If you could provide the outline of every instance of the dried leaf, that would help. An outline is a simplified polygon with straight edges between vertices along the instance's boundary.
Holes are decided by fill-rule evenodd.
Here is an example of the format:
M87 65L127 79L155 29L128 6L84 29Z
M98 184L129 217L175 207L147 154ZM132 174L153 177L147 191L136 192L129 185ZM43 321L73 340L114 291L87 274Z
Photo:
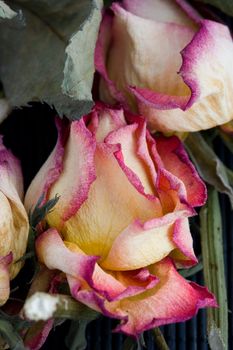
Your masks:
M8 5L3 2L5 1L0 1L0 18L7 19L11 19L17 15L17 13L11 9Z
M80 321L72 321L70 327L69 332L65 340L66 345L69 350L85 350L87 346L86 333L86 328L90 321L88 320L82 320Z
M224 165L204 139L200 133L190 133L185 142L185 144L187 147L190 155L195 164L200 175L208 184L212 185L215 189L221 193L227 194L233 208L233 190L230 185L226 170Z
M233 0L223 0L197 0L214 6L218 8L222 11L229 15L233 16Z
M226 287L224 264L222 229L221 214L217 191L212 188L209 191L208 201L205 207L202 208L200 216L201 226L201 239L204 274L205 282L209 289L215 294L219 307L215 309L210 307L207 311L208 325L208 337L211 350L227 349L228 337L228 311Z
M43 101L56 108L60 116L65 115L71 119L77 119L88 112L92 106L91 90L94 71L94 49L101 17L101 0L83 0L79 1L71 0L52 1L44 0L40 1L18 0L9 2L12 7L17 10L22 10L22 16L17 16L11 20L0 24L0 47L1 51L0 62L0 74L6 95L13 106L22 106L31 101Z

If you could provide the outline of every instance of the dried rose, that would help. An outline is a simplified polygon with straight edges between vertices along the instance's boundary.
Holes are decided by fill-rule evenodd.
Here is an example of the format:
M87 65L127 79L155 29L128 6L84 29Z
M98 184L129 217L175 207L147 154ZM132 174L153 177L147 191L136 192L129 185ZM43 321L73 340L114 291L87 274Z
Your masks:
M110 103L121 102L126 108L144 115L148 121L149 128L153 131L195 131L210 128L227 122L233 119L233 72L232 68L233 54L233 45L231 36L227 27L219 23L203 19L183 0L174 1L170 0L123 0L123 3L112 3L112 14L106 13L101 26L95 54L96 67L102 76L100 87L100 97L106 102Z
M167 139L162 137L153 139L146 129L145 119L133 117L131 125L126 123L123 110L113 110L98 104L90 114L79 121L72 122L68 133L61 127L56 147L33 181L26 195L26 208L32 208L41 194L45 193L48 200L57 194L61 197L53 210L47 216L46 221L51 228L39 236L36 243L36 248L39 260L49 268L59 270L66 274L72 296L81 302L108 316L117 318L122 321L117 329L129 334L136 335L146 329L159 325L177 321L183 321L195 315L200 307L215 306L214 297L204 288L185 280L177 271L173 261L178 265L189 266L196 263L188 222L188 217L195 214L193 207L202 205L206 198L206 189L189 159L180 141L175 137Z

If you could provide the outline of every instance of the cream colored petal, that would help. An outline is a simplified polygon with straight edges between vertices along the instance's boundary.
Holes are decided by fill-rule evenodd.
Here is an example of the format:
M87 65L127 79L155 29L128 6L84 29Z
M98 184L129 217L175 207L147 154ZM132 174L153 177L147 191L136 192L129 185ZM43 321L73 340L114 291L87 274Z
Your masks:
M150 89L162 94L178 96L182 96L188 99L190 95L190 90L177 73L182 63L180 52L191 40L195 32L190 28L174 23L168 23L156 22L136 16L126 11L118 5L114 5L113 8L115 14L112 29L114 41L112 46L109 50L108 58L106 64L109 78L114 82L118 90L123 92L127 98L128 102L132 108L136 108L135 103L135 99L129 91L127 86L135 86ZM161 39L163 44L161 46Z
M76 215L75 215L65 222L62 231L65 240L76 243L86 254L105 257L111 247L113 241L134 219L139 219L143 222L161 215L161 207L157 200L148 200L144 195L140 194L134 186L129 181L127 177L119 165L114 155L116 148L115 146L100 144L97 148L95 155L96 179L90 188L87 199L79 209ZM54 210L48 217L48 221L51 227L56 225L56 213Z

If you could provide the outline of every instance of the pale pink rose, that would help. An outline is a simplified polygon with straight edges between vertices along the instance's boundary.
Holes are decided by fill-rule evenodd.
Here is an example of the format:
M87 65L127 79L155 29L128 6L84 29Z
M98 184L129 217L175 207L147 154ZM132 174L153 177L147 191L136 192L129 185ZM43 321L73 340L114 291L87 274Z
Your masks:
M7 300L9 296L10 290L9 281L16 276L22 266L22 262L17 262L17 260L23 256L26 250L29 226L27 214L21 201L23 194L23 180L20 165L18 161L9 150L6 149L2 142L2 138L0 138L0 204L1 208L0 213L0 305L4 304Z
M233 57L233 45L231 35L227 27L219 23L203 19L183 0L124 0L120 3L113 3L111 13L107 12L103 19L96 48L95 57L96 70L102 75L100 86L100 98L106 102L112 104L119 102L126 108L144 115L148 122L150 130L166 132L173 131L195 131L210 128L227 122L233 119L233 71L232 67Z
M180 141L175 137L169 138L159 137L155 139L147 132L144 118L130 116L131 124L126 123L123 110L114 110L98 104L90 114L79 121L72 122L68 131L60 125L58 139L54 150L31 184L26 195L26 206L28 210L34 206L41 194L45 193L47 201L58 194L61 198L45 219L51 228L39 236L36 243L38 257L48 268L62 271L66 276L72 296L79 301L104 314L121 320L118 330L134 335L152 327L172 322L183 321L195 315L199 308L216 305L213 295L204 288L185 280L177 271L175 266L189 266L196 263L187 218L195 214L193 207L202 205L206 199L206 189L189 159Z

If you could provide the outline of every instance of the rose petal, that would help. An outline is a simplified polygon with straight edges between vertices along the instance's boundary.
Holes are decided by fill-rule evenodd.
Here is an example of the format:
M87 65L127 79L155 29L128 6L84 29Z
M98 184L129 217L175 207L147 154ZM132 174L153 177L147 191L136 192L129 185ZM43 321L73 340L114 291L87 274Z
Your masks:
M106 139L106 144L115 144L119 143L121 147L120 151L115 153L116 158L119 164L128 177L129 180L138 188L140 193L145 194L151 194L153 198L156 193L155 187L156 177L156 173L154 165L149 154L146 141L146 125L145 121L138 119L138 123L135 123L118 129L117 131L110 133Z
M128 86L146 87L160 94L173 95L178 97L188 101L190 96L190 90L177 73L182 63L181 57L179 53L190 41L195 33L192 29L176 23L167 23L157 22L139 17L125 10L117 4L113 4L114 18L112 28L114 40L114 45L109 50L106 65L109 79L114 82L117 90L122 92L127 97L127 101L130 106L135 109L135 101L132 95L128 89ZM160 48L159 55L157 49L158 45ZM161 46L161 38L163 38L163 45Z
M187 154L181 142L177 137L166 138L161 136L156 138L156 147L165 168L173 174L184 183L186 189L187 195L187 199L188 203L192 206L200 206L204 204L206 200L207 195L206 190L206 186L200 178L196 170L193 165L189 159Z
M159 278L159 283L152 289L133 299L125 299L121 301L120 308L128 317L127 321L118 326L117 330L122 331L127 334L137 336L142 332L151 328L170 323L185 321L196 315L199 308L208 307L217 307L215 297L205 288L199 286L194 283L190 283L183 278L176 270L172 262L168 257L161 262L156 264L151 267L151 272Z
M166 22L170 22L185 25L192 27L194 26L193 21L189 19L194 17L194 11L191 16L190 8L192 7L188 8L188 4L184 1L162 0L149 0L145 1L135 0L123 0L123 7L128 11L138 16L155 21ZM186 13L188 12L190 16L188 18L184 11L186 9ZM195 20L201 16L196 17L197 13L196 12ZM178 2L179 6L176 4Z
M101 264L104 268L112 270L133 270L139 268L144 267L159 261L168 255L176 247L172 240L173 224L163 224L159 227L153 228L147 230L138 222L134 222L116 238L108 255Z
M54 324L54 321L55 320L51 319L47 321L46 322L42 321L37 322L31 325L24 339L24 344L26 345L27 349L34 350L39 350L45 342L49 334L52 329Z
M26 250L29 226L28 223L28 218L24 207L21 201L23 193L23 179L20 164L10 151L6 149L2 142L0 138L0 200L1 204L0 223L0 252L3 257L12 251L14 264L11 265L10 274L11 279L15 277L22 265L22 263L14 263L23 255Z
M143 222L161 215L160 204L155 200L149 200L144 196L138 192L136 188L129 182L125 174L120 167L114 155L119 148L117 145L109 145L101 143L97 145L95 154L96 178L89 191L87 199L79 209L75 216L65 222L62 233L66 241L75 243L87 254L105 257L110 249L113 241L119 233L129 225L134 219L139 219ZM54 212L48 215L50 225L52 226L57 223L53 219Z
M92 276L87 276L86 281L89 287L91 287L99 296L104 298L109 301L114 301L123 299L123 298L139 294L143 291L150 289L154 287L158 281L155 276L151 275L148 270L144 269L140 269L132 271L121 272L106 271L101 268L97 263L95 265ZM75 292L75 298L78 299L80 290L85 289L89 289L84 282L84 284L80 283L80 279L78 275L76 276L77 280L76 285L71 291ZM72 243L65 242L66 246L71 250L76 253L80 254L80 250L77 246ZM69 282L69 276L68 279Z
M111 30L112 24L112 16L106 13L103 18L101 24L98 38L96 43L95 54L95 65L98 72L102 75L104 79L100 81L100 86L103 86L100 89L101 100L106 101L113 105L115 99L122 102L126 101L122 93L118 91L115 85L108 76L105 59L106 59L108 51L112 38L112 34Z
M94 156L96 143L91 133L86 127L83 119L79 121L71 123L70 131L70 135L66 145L63 157L63 169L58 179L51 187L49 195L51 199L57 194L61 197L51 214L48 215L48 221L51 226L59 227L63 225L63 222L67 220L73 216L87 198L90 186L95 179Z
M109 133L120 128L125 126L126 124L125 118L124 115L124 110L122 109L115 109L109 108L105 105L99 102L95 105L95 106L93 111L90 116L90 120L88 120L88 128L95 136L97 142L103 142Z
M136 221L130 225L116 238L108 255L100 264L105 268L111 270L132 270L153 264L160 261L165 257L170 254L180 266L190 266L198 263L193 250L192 237L189 228L188 220L185 217L184 212L182 220L178 217L182 217L182 213L172 213L142 224L138 221Z
M175 260L176 264L183 267L183 266L188 267L196 264L198 261L194 253L193 248L193 242L189 227L189 223L188 219L184 218L186 219L180 219L176 220L175 224L174 224L172 241L173 241L177 248L177 249L172 252L170 256Z
M148 89L139 88L131 89L137 99L139 111L148 119L150 130L171 131L196 131L220 125L233 119L233 103L231 97L233 86L232 62L233 56L233 46L231 36L228 28L221 24L206 20L202 20L200 29L194 36L190 43L185 47L181 53L183 62L179 72L180 76L191 91L190 99L185 104L169 105L165 102L157 97L156 90L152 91L148 91ZM180 107L183 110L171 109L170 108ZM171 123L172 120L176 122Z
M145 270L139 270L131 272L112 273L104 271L96 262L98 257L88 256L83 253L77 245L69 242L63 242L58 232L54 229L50 229L38 237L36 244L37 253L39 258L48 268L60 270L66 274L68 279L68 282L71 281L71 293L79 300L79 291L92 288L94 292L98 294L97 297L101 299L103 298L109 301L115 301L127 297L141 293L143 291L153 288L157 282L157 279ZM60 259L56 259L58 255Z
M36 249L39 260L43 263L50 269L57 269L67 274L69 274L75 277L78 276L81 278L88 279L92 276L95 264L99 257L91 256L86 256L80 249L80 253L70 251L64 244L59 234L56 229L51 228L39 236L36 242Z

